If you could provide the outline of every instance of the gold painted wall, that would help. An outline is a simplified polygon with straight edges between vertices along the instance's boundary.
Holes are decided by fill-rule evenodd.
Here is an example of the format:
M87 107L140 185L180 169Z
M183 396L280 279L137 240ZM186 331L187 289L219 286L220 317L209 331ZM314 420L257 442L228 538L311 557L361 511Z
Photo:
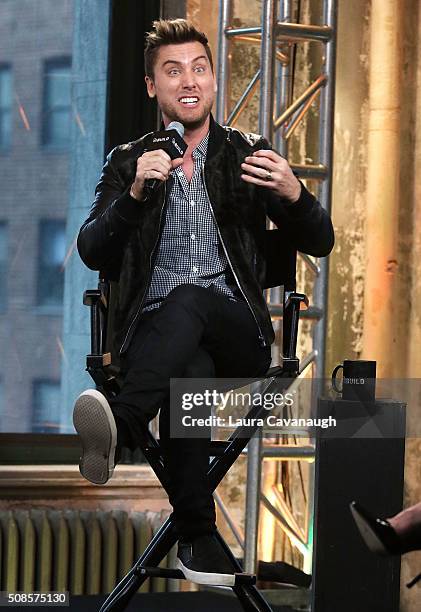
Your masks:
M382 373L383 357L381 353L368 353L363 341L364 324L368 318L364 310L364 290L374 281L366 276L366 233L371 231L367 221L367 177L370 164L376 164L375 157L369 155L367 138L370 82L369 75L370 51L371 3L363 0L355 0L351 3L339 0L339 9L336 88L333 202L332 214L336 235L336 247L330 259L328 337L327 342L327 372L344 358L373 358L377 360ZM417 0L405 0L397 4L397 19L386 23L386 28L393 29L400 20L398 67L400 75L398 107L400 127L397 153L399 180L396 196L397 265L391 273L396 276L392 304L394 314L390 331L391 368L388 373L392 378L421 378L421 354L419 349L421 337L421 287L420 276L421 240L421 211L420 206L421 182L418 170L421 160L420 146L421 122L421 75L420 52L421 30L420 12ZM404 507L421 500L421 439L408 438L406 447ZM419 589L407 590L404 585L420 570L421 552L402 557L401 611L406 612L414 611L419 603ZM388 123L382 125L387 141Z

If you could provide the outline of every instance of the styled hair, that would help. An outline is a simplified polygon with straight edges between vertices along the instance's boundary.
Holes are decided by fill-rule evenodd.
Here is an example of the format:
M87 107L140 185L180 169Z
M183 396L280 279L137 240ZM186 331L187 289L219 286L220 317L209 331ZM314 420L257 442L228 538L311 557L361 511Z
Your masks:
M153 79L154 69L158 49L162 46L173 44L180 44L197 41L203 44L213 72L213 63L211 50L208 43L208 39L204 33L197 30L192 23L184 19L179 18L165 20L161 19L153 22L153 29L146 33L144 57L145 63L145 74Z

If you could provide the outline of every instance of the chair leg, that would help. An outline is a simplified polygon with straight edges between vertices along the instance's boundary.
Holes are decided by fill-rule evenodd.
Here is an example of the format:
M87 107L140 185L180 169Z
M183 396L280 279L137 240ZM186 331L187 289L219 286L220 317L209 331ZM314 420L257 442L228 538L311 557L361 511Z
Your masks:
M173 527L173 521L170 516L158 531L136 563L110 594L100 608L100 612L123 612L138 589L149 576L141 570L148 565L156 568L175 543L177 539ZM272 609L254 585L235 585L232 589L245 612L272 612ZM223 538L217 530L216 536L232 564L235 571L241 573L242 568Z
M272 612L272 609L255 586L253 585L239 585L231 587L243 608L247 612ZM243 572L243 569L233 554L231 550L223 538L218 530L216 532L216 536L220 544L233 566L236 572Z
M143 553L128 573L116 586L107 598L100 608L100 612L123 612L126 608L130 600L149 576L141 571L142 567L147 566L151 566L156 567L168 553L177 540L173 527L173 520L170 516L164 523L149 544Z
M130 600L138 589L148 577L145 567L149 566L156 567L168 553L177 540L173 525L173 520L170 516L162 526L133 567L114 589L100 608L100 612L124 612ZM209 466L208 475L213 491L236 460L257 429L257 426L247 427L239 427L231 437L229 446L221 457L214 457ZM254 585L248 584L239 584L231 587L239 600L245 612L272 612L272 609ZM159 448L158 443L148 431L147 445L141 445L144 455L167 492L167 476L161 461L155 454L150 452ZM243 572L241 567L221 535L217 531L217 536L222 546L237 572ZM261 406L254 406L246 417L256 417L265 412L265 408ZM278 384L282 381L282 387L287 388L289 383L281 378ZM264 391L266 392L274 386L274 380L272 380ZM244 436L245 431L248 435Z
M232 588L245 612L273 612L272 608L269 605L255 586L241 586L233 586Z

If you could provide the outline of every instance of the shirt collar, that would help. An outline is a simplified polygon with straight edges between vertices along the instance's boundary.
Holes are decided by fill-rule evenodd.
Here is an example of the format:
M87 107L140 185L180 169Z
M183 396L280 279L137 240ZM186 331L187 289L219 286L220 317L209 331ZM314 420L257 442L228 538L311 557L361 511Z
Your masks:
M192 153L193 158L204 158L206 157L209 138L209 130L206 135L202 140L195 148Z

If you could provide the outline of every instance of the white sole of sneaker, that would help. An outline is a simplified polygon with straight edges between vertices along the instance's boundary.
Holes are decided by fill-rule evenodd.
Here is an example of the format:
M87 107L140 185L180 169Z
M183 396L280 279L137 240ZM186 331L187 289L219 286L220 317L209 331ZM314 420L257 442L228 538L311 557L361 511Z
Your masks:
M79 470L82 476L94 484L105 484L113 474L117 432L115 420L107 400L102 393L94 389L90 389L83 392L76 400L73 413L73 424L81 439L82 447L82 454L79 465Z
M234 586L235 582L235 574L224 574L200 572L190 569L183 564L181 560L177 557L176 562L176 568L182 571L183 574L186 579L197 584L220 586Z

